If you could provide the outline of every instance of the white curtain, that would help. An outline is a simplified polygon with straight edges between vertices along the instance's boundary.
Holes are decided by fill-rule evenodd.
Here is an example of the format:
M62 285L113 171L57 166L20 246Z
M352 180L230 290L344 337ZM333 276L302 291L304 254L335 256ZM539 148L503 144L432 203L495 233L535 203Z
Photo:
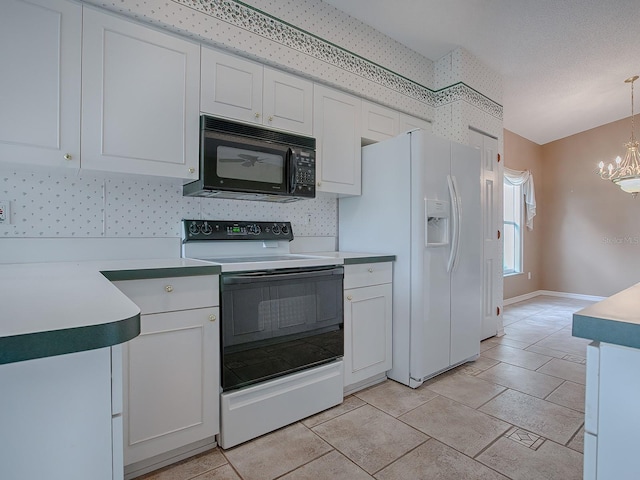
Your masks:
M526 216L526 225L529 230L533 230L533 219L536 214L536 205L534 183L533 176L530 171L519 171L510 169L505 166L504 169L504 175L506 180L512 185L517 186L521 186L525 198Z

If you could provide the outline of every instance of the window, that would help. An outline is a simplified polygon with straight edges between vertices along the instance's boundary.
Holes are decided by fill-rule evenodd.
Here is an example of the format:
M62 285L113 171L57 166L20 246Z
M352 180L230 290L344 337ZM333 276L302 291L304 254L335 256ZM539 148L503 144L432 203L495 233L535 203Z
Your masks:
M506 178L504 181L504 226L503 230L504 246L503 273L505 276L522 272L522 256L523 236L522 232L523 206L523 198L522 187L513 185Z

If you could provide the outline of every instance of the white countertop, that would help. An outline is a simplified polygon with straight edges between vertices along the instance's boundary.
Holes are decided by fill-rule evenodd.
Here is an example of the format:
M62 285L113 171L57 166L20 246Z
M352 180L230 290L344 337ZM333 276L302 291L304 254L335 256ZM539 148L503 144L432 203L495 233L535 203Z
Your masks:
M604 300L580 310L573 315L573 323L572 332L573 336L614 344L636 348L640 348L640 283L639 283Z
M205 262L180 258L174 259L102 261L79 262L7 264L0 266L0 302L2 314L0 318L0 363L6 363L13 360L11 349L21 358L37 358L46 354L30 356L29 350L40 348L44 352L68 353L59 343L67 340L74 351L82 351L82 339L86 339L90 349L113 340L116 344L121 335L131 336L133 325L139 331L139 308L107 279L101 272L137 271L142 273L142 279L149 272L182 270L197 267L212 268ZM103 338L92 338L92 332ZM90 327L98 327L94 332Z

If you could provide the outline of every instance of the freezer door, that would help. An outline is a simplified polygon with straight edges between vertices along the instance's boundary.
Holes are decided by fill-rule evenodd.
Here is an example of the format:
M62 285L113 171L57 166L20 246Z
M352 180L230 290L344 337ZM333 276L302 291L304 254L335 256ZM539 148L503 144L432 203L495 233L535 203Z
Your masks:
M412 293L410 353L411 359L411 378L419 381L449 367L450 305L449 275L447 268L451 244L451 228L447 231L448 238L438 246L426 246L426 224L429 216L426 211L429 203L425 199L447 203L447 218L451 216L450 198L447 183L447 177L450 173L450 141L422 132L412 139L412 226L412 278L411 283Z
M451 328L450 363L454 365L479 354L482 317L481 299L482 295L482 280L481 276L482 248L480 182L480 152L470 147L452 143L451 175L457 192L460 223L456 258L451 274Z

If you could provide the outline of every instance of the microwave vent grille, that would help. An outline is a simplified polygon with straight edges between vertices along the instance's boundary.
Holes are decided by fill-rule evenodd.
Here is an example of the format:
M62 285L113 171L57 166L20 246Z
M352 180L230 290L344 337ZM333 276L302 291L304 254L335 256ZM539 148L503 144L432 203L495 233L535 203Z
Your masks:
M307 148L315 151L316 143L315 138L267 129L259 126L254 126L230 121L205 115L202 115L201 125L203 130L215 131L247 137L277 143Z

